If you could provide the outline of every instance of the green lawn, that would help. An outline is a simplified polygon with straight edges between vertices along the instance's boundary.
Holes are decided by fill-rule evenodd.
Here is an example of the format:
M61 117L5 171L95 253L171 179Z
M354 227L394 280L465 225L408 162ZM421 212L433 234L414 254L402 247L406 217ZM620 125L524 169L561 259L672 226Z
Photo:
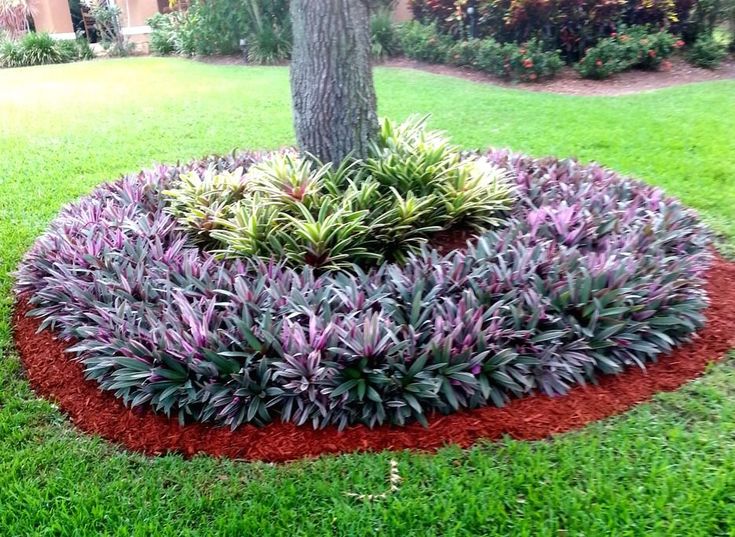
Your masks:
M51 404L35 398L24 377L10 338L11 275L23 253L63 204L80 196L105 179L146 166L241 148L273 148L293 143L286 69L209 66L182 60L142 58L0 71L0 470L0 535L372 535L526 535L530 536L735 535L735 359L714 367L706 376L676 393L664 394L626 414L546 442L497 442L464 451L449 447L432 456L407 452L350 455L276 466L199 457L189 462L178 456L148 458L127 452L98 439L80 435ZM432 113L431 125L448 131L465 146L506 146L521 151L593 159L661 186L694 207L731 243L735 238L735 81L708 83L615 98L561 96L501 89L418 72L380 69L376 73L381 114L400 119L412 113ZM348 492L379 493L387 488L388 461L395 456L405 483L397 494L371 504L347 497Z

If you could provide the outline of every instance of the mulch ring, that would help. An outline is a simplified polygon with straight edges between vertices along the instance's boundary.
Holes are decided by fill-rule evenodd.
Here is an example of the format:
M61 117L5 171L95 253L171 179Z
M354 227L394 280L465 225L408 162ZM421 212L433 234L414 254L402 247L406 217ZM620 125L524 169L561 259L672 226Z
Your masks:
M387 67L419 70L441 75L457 77L475 82L486 83L498 86L532 91L584 96L616 96L633 94L686 84L710 81L735 79L735 58L729 56L718 69L706 69L693 66L687 63L681 56L670 57L668 68L655 71L635 69L619 73L607 79L601 80L583 79L572 67L566 66L553 79L534 82L518 83L508 82L498 77L473 69L440 64L430 64L404 58L395 58L386 61L383 65Z
M84 379L82 366L65 352L70 343L56 340L50 330L37 333L40 320L24 316L30 306L22 298L17 305L14 318L15 340L32 386L38 395L54 400L80 429L120 444L131 450L153 455L175 452L190 456L201 453L230 458L279 462L328 454L362 451L413 449L431 451L453 443L465 448L480 439L498 439L506 435L517 439L536 440L581 427L588 423L622 412L662 391L671 391L702 374L709 363L721 359L735 343L735 264L718 259L709 273L708 288L711 304L707 311L707 325L691 342L643 370L632 368L619 375L604 375L596 385L574 387L567 396L554 398L538 395L515 399L504 408L486 407L445 416L437 415L430 419L428 429L416 423L402 428L386 426L371 429L359 425L340 432L333 428L314 430L307 426L298 427L290 423L275 422L261 428L247 425L234 430L197 423L180 426L176 420L144 410L131 411L111 394L98 389L96 383Z

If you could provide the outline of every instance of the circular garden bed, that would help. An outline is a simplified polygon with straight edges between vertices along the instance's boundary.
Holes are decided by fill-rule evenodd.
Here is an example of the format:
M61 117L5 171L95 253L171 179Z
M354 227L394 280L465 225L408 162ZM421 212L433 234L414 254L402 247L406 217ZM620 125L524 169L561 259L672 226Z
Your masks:
M345 450L413 447L425 449L508 434L523 438L540 438L622 410L660 390L678 387L728 350L735 298L726 281L735 274L731 265L712 257L708 234L694 213L658 190L593 165L493 152L485 155L463 153L417 123L395 127L386 123L370 158L337 168L315 166L293 154L243 154L175 167L161 166L98 188L88 197L66 208L25 257L17 276L16 342L35 389L56 399L80 427L146 452L199 452L276 461ZM696 343L685 345L704 325L707 306L709 322Z

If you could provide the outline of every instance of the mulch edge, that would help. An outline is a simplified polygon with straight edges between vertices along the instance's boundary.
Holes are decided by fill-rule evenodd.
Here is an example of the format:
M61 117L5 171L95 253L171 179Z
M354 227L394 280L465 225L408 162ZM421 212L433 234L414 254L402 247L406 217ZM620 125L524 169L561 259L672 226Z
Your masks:
M82 364L69 358L67 350L71 343L56 339L50 330L38 331L41 320L25 316L30 307L25 298L19 298L13 317L14 340L31 386L39 396L54 401L80 430L96 435L134 451L152 455L179 453L187 457L200 453L229 458L281 462L330 454L369 451L410 449L424 451L433 451L450 444L468 447L480 439L493 440L508 436L516 439L538 440L582 427L591 422L621 413L661 392L672 391L704 373L710 363L722 359L735 344L735 271L735 265L718 257L707 275L707 288L710 298L706 326L687 344L644 369L630 369L618 375L602 376L596 385L578 386L562 397L535 395L513 400L503 408L490 406L445 416L437 415L430 418L428 429L415 423L405 427L382 426L372 429L357 425L340 432L333 428L314 430L307 426L298 427L290 423L275 422L261 428L247 425L234 430L198 423L181 426L176 420L142 409L130 410L109 392L100 391L95 382L84 380Z

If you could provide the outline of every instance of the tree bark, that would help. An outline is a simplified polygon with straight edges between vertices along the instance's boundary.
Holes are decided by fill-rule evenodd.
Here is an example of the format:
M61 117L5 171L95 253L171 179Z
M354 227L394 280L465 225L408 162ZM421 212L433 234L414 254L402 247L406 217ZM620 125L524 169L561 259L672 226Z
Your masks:
M292 0L291 5L294 45L291 68L291 84L295 127L299 149L313 155L323 162L339 163L349 155L359 158L366 156L370 142L378 131L375 93L372 75L371 61L370 0Z

